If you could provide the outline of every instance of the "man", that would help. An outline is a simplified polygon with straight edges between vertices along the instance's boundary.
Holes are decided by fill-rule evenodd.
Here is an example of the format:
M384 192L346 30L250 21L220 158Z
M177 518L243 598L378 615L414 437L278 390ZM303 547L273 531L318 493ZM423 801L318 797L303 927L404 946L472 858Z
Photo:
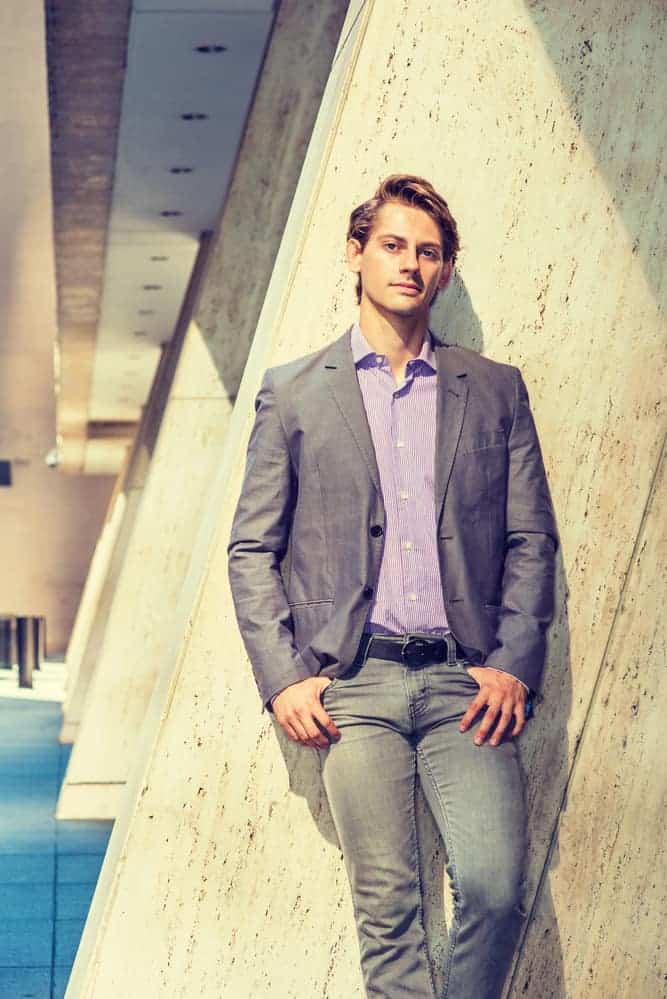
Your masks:
M521 926L526 819L516 741L525 724L528 699L539 688L545 650L545 631L553 615L554 558L558 539L540 448L520 370L439 341L428 328L430 306L452 276L458 245L457 227L446 202L426 180L408 175L393 175L351 215L346 252L349 269L356 274L360 319L337 341L315 354L267 371L257 399L246 472L229 545L229 570L238 621L264 702L290 738L321 753L323 779L350 878L366 991L374 999L435 996L422 922L419 862L414 815L415 785L419 780L446 847L455 907L445 970L445 995L453 999L491 999L500 995Z

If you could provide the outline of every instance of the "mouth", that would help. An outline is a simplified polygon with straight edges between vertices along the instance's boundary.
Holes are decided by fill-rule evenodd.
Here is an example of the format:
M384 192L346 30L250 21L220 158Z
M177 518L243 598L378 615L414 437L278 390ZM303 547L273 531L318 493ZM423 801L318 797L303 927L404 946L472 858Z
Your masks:
M417 293L422 290L417 286L413 284L400 282L401 283L393 283L391 287L395 287L412 292Z

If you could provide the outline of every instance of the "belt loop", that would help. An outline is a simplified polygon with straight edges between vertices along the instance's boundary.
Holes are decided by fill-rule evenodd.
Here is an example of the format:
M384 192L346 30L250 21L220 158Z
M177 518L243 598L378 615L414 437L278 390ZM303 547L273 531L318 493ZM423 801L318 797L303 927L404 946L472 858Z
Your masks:
M448 633L444 635L447 645L448 665L454 665L457 660L457 645L456 641L451 633Z

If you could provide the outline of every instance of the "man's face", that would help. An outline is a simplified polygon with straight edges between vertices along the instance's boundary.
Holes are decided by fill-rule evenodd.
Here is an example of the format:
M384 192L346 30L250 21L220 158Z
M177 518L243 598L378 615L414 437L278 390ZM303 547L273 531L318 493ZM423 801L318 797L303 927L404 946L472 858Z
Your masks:
M348 264L352 271L361 275L362 287L362 302L365 297L380 311L406 316L413 316L422 312L427 313L437 292L447 284L453 269L453 264L443 260L440 230L434 219L421 209L398 203L391 202L383 205L378 211L375 223L364 248L354 239L348 240L346 251Z

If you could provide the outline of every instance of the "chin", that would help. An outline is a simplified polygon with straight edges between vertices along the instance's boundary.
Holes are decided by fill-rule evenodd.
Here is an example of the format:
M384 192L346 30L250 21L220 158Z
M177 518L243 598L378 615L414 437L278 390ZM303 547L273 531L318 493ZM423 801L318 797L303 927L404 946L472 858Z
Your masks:
M395 303L388 307L390 311L400 315L407 316L415 315L424 311L428 311L428 308L425 302L421 301L406 300L405 302L399 304Z

